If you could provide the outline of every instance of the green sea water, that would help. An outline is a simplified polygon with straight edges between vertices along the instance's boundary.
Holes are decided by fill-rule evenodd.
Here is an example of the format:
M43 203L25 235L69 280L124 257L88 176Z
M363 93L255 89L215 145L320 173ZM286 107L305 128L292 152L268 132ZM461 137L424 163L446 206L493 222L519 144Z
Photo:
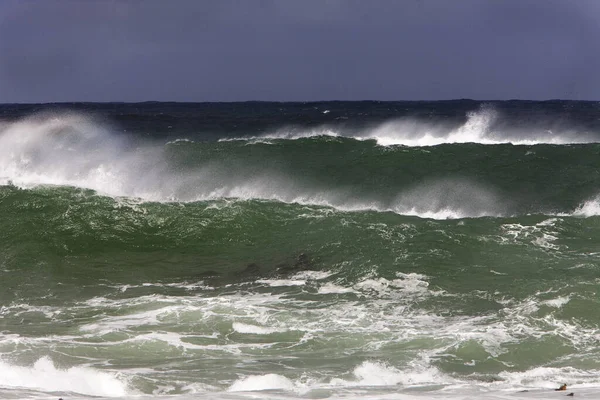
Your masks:
M461 123L444 128L439 120L403 119L347 130L324 123L316 127L274 128L245 135L238 133L207 138L192 130L178 138L155 134L127 136L96 115L65 112L6 120L0 133L0 396L8 398L100 397L181 398L465 398L480 396L496 398L526 390L536 393L565 383L591 397L600 383L600 297L600 199L599 151L590 128L579 132L517 129L494 125L501 112L488 105L474 109ZM349 103L365 113L371 109Z

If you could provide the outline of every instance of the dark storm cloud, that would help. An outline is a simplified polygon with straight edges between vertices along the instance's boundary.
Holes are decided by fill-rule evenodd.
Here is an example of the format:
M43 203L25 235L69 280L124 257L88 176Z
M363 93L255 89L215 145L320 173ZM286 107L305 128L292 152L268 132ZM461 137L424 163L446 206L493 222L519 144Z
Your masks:
M600 95L600 51L600 1L444 0L363 1L359 0L152 1L4 0L0 4L0 102L178 100L183 101L363 99L437 99L458 98L503 99L511 98L540 99L554 98L597 99Z

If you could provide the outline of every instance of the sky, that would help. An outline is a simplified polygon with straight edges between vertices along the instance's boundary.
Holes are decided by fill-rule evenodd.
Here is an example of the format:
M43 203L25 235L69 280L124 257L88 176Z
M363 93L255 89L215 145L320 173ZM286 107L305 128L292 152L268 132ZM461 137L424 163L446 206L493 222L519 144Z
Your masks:
M521 99L539 100L550 99L600 100L600 0L179 0L0 0L0 103L87 101L236 101L257 100L292 101L337 100L433 100L467 98L484 100Z

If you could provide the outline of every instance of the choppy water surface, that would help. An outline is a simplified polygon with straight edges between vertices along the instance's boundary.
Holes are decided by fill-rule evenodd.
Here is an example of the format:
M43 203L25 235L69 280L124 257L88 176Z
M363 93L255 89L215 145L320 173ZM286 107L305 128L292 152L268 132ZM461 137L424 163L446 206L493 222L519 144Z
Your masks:
M600 105L588 102L455 102L424 103L303 103L7 105L0 108L0 398L154 398L346 398L350 399L469 398L555 398L572 391L579 397L594 398L600 386L600 261ZM551 391L566 382L569 392Z

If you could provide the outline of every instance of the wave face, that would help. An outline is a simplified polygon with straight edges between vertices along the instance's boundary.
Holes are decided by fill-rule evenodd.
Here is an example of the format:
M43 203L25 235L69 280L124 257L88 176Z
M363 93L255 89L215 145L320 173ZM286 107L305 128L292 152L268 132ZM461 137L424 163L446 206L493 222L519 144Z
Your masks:
M310 398L503 397L507 391L545 391L564 383L586 397L599 387L598 304L597 256L600 252L600 192L598 104L574 102L452 102L349 103L131 104L0 105L0 282L0 398L70 397L219 398Z

